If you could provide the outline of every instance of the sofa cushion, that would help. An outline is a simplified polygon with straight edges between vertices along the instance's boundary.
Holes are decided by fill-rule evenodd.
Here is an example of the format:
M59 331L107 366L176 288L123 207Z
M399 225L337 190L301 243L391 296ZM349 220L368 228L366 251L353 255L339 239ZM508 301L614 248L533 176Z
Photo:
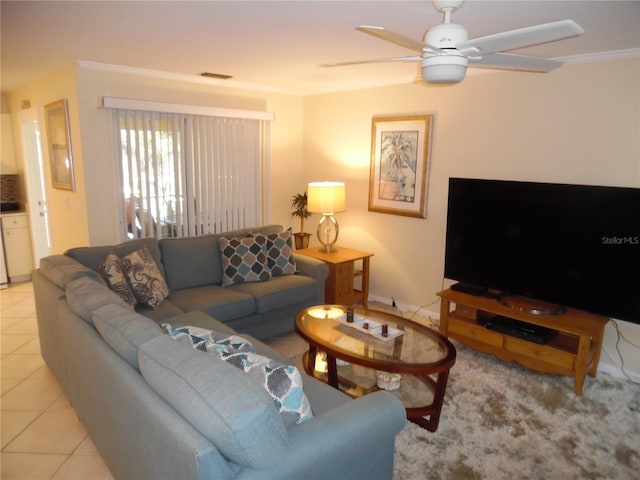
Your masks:
M44 276L57 286L63 289L72 281L83 277L87 277L96 281L102 281L97 272L87 267L65 255L52 255L41 259L39 264L40 270Z
M266 235L267 241L267 259L270 272L272 276L285 275L296 273L296 265L293 253L293 247L291 237L291 228L281 233L272 233Z
M161 254L158 245L158 241L154 238L142 238L125 242L117 245L88 247L80 247L67 250L65 254L91 269L98 272L100 265L111 252L122 258L130 253L145 247L147 248L164 276L164 270L161 261Z
M203 312L187 312L170 318L172 326L185 326L187 325L214 330L223 333L236 334L235 330L218 320Z
M266 391L241 370L217 358L174 341L166 335L146 343L139 348L139 364L142 375L152 388L219 449L225 457L238 464L257 469L265 469L276 465L284 459L290 450L287 431L283 421Z
M99 273L106 283L108 287L124 300L127 304L134 305L138 302L129 284L126 276L123 271L122 260L114 253L110 253L99 267Z
M169 294L169 289L159 268L146 246L141 248L127 255L122 258L122 267L133 292L138 301L149 308L156 309Z
M247 316L255 313L255 303L253 297L248 294L233 290L217 285L210 285L176 291L171 293L169 300L179 308L185 312L192 311L202 311L210 315L223 322L228 320Z
M271 275L267 265L266 248L267 241L265 236L261 235L251 236L244 237L236 237L229 239L222 236L219 240L219 245L221 253L222 265L222 286L226 286L238 283L255 282L265 281L270 279Z
M171 302L171 297L167 298L157 308L153 309L138 302L135 307L135 311L153 320L157 323L170 319L178 315L185 313L185 311Z
M253 296L255 304L255 309L257 313L264 313L284 308L298 304L301 302L308 302L315 303L317 292L317 285L314 279L306 276L298 275L273 276L269 282L238 284L227 287L227 290L231 290Z
M65 291L67 302L74 313L93 326L92 313L102 306L110 304L115 304L131 311L132 307L126 303L116 294L109 289L101 280L97 281L91 278L85 277L73 281L68 284Z
M220 252L218 244L219 235L205 235L196 237L166 238L159 240L165 272L166 279L171 292L182 289L206 285L220 285L222 281L222 268Z
M110 304L98 308L92 315L93 322L107 344L134 368L138 369L138 349L140 345L162 334L162 329L153 321L129 309L117 304Z

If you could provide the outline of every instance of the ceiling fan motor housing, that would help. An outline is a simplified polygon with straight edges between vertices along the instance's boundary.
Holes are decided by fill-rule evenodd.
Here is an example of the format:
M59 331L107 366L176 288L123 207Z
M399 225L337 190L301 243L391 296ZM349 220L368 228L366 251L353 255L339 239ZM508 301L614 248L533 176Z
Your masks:
M448 23L444 24L438 24L428 29L425 34L423 39L425 44L432 47L436 47L442 49L455 49L458 44L467 40L468 36L467 30L463 26L452 23Z
M446 23L431 27L424 35L424 43L429 46L443 50L442 52L434 55L425 55L422 61L422 72L423 78L427 83L442 84L458 83L465 78L468 62L467 58L457 50L456 45L468 39L468 34L466 29L460 25L451 23Z

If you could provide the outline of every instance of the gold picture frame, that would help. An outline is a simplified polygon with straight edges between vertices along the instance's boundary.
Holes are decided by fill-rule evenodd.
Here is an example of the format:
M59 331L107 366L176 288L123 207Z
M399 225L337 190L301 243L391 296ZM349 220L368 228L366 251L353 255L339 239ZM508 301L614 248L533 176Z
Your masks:
M430 161L431 139L434 118L433 114L419 115L373 117L372 122L371 159L369 197L369 211L421 218L426 218L428 176Z
M51 176L52 186L55 188L74 191L75 186L73 162L69 124L68 107L66 99L56 101L44 106L46 124L47 140L51 166Z

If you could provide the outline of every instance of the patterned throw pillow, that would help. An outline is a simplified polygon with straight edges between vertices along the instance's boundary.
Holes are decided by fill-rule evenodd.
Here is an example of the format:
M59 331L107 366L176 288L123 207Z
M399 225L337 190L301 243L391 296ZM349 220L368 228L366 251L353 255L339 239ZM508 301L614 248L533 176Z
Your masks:
M267 254L268 266L272 276L296 274L296 265L293 253L293 247L291 237L291 228L284 232L278 233L267 234Z
M148 249L144 247L129 254L122 258L122 262L123 270L127 278L135 296L138 301L149 308L156 309L169 294L169 290L163 276Z
M243 370L259 383L270 395L286 426L290 427L313 417L311 407L303 390L303 383L299 370L294 366L288 365L255 353L252 343L241 337L231 334L221 333L193 326L184 326L176 327L163 323L162 328L173 339L191 346L196 349L204 351L215 355L219 358Z
M277 361L253 352L227 352L218 350L221 359L243 370L264 387L273 399L274 404L283 418L284 423L288 428L307 420L313 418L311 407L303 389L303 383L300 373L296 367L291 365L285 365Z
M239 336L231 334L218 332L194 326L174 326L167 323L160 325L164 331L173 339L193 347L193 348L207 352L217 352L221 350L241 352L253 352L254 348L251 342Z
M127 278L123 271L122 262L120 258L116 254L112 252L106 258L99 268L99 273L105 281L110 289L123 299L127 303L134 306L137 302L136 298L128 283Z
M219 240L219 246L221 251L222 267L223 271L222 286L227 286L238 283L251 282L257 282L269 280L271 277L267 264L266 249L267 240L265 236L261 235L238 238L227 238L221 237Z

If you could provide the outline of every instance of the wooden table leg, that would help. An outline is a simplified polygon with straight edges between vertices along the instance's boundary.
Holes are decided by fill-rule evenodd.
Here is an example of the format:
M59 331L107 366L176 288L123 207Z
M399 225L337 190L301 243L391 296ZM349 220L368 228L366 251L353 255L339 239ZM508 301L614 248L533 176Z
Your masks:
M327 362L328 384L337 389L339 389L339 384L338 379L336 359L328 354L326 356Z
M310 345L306 357L304 364L304 368L307 374L312 375L315 369L315 362L317 351L316 347Z
M579 338L578 352L575 360L576 364L575 366L574 385L574 391L576 395L581 395L582 393L584 383L587 369L588 358L591 339L589 335L581 335Z
M593 337L592 342L592 346L593 356L591 366L588 372L591 377L595 377L597 373L597 368L599 363L604 333L604 324L599 332Z
M362 276L362 293L363 297L362 299L362 303L365 308L368 308L369 281L370 257L366 257L362 259L362 265L363 269Z

